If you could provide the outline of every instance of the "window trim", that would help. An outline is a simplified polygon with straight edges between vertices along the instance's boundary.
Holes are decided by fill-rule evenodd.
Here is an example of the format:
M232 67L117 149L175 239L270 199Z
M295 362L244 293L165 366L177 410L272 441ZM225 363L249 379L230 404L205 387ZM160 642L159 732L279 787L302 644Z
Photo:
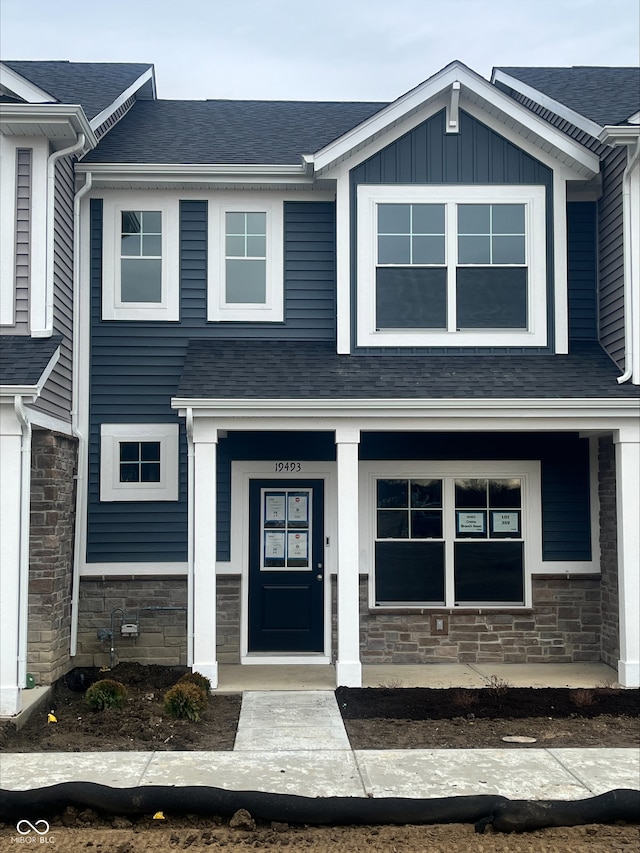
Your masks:
M165 197L154 198L151 194L138 194L129 193L103 199L103 266L102 289L102 320L148 321L180 321L179 255L179 200ZM162 215L162 298L160 302L131 303L121 301L121 218L124 211L160 211Z
M179 424L100 424L100 502L137 501L177 501L179 496ZM160 482L152 484L139 482L119 482L119 445L125 442L143 442L154 441L160 443Z
M360 485L359 528L361 563L361 572L368 566L369 585L368 602L370 610L461 610L476 609L507 610L527 609L532 606L532 576L543 571L542 556L541 471L540 461L523 460L445 461L403 461L360 462ZM518 478L522 481L521 536L523 543L524 577L524 604L513 604L483 602L455 605L453 547L457 540L454 534L455 515L454 480L460 477L498 479ZM376 481L380 479L443 479L443 485L443 540L445 544L445 604L410 603L388 603L380 605L375 601Z
M357 310L357 346L547 346L547 275L545 186L539 185L390 185L359 184L357 188L357 265L356 288ZM437 203L446 205L445 215L448 231L445 239L446 267L448 276L447 299L449 323L453 316L452 309L455 305L455 277L457 253L457 228L452 229L458 204L524 204L526 220L526 252L528 276L527 308L528 324L527 330L493 329L452 330L376 329L377 205L391 203Z
M275 199L265 194L240 195L236 192L209 199L208 243L209 247L207 315L207 321L262 322L282 322L284 318L284 263L283 234L284 202L282 198ZM226 303L226 216L227 212L266 213L266 272L265 303Z

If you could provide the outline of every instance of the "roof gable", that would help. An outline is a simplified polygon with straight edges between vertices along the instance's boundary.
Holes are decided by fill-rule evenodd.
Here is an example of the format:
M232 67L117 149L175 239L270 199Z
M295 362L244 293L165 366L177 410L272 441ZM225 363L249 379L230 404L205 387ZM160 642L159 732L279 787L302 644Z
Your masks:
M316 172L321 174L348 159L350 167L367 158L373 153L436 111L447 107L447 132L456 132L460 125L453 116L459 108L495 127L502 126L512 140L519 139L521 146L537 150L545 161L553 160L561 163L577 177L589 178L598 172L598 160L592 153L532 113L459 61L454 61L431 77L314 154L312 158Z
M146 63L82 63L63 61L24 61L4 60L3 64L30 84L35 90L39 90L42 97L50 95L49 101L67 104L81 104L89 120L93 119L106 109L142 77L153 72L153 65ZM38 98L39 103L48 102Z

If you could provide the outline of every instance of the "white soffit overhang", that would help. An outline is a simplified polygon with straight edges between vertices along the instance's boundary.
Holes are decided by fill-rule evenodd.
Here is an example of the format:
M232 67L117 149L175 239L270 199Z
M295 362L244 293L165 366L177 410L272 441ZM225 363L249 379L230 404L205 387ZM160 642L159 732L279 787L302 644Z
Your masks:
M310 157L317 174L350 157L412 115L420 113L420 120L427 118L429 105L435 102L441 108L440 100L455 83L460 83L460 108L464 109L466 103L475 107L474 114L480 109L485 116L490 116L564 165L579 178L589 179L599 172L599 161L597 156L525 108L463 64L457 61L450 64L433 76ZM365 151L361 159L367 159Z
M74 142L81 132L85 137L85 152L96 146L97 140L82 107L78 105L48 104L0 104L0 130L5 136L28 137L46 136L55 149L65 148Z

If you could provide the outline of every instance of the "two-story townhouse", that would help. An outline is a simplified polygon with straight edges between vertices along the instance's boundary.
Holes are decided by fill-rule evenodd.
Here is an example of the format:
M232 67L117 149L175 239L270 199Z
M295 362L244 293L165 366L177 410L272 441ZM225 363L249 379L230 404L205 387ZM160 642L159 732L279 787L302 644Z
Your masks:
M97 641L115 629L118 656L188 664L217 681L218 661L266 664L335 662L337 684L360 685L362 663L608 661L626 686L638 685L638 494L638 375L628 382L638 345L631 301L638 260L623 238L622 211L639 166L627 143L637 137L637 72L614 69L592 93L611 107L583 132L579 122L559 123L498 85L455 62L391 104L148 101L138 103L103 143L77 168L89 177L82 272L92 339L86 357L89 492L79 590L77 662L107 662L110 644ZM615 273L602 249L615 244ZM609 160L627 164L613 180Z
M604 661L617 668L621 684L638 686L638 372L632 369L640 349L632 305L637 296L638 257L632 225L638 176L637 72L603 68L592 100L609 105L594 118L588 93L570 107L541 77L523 93L527 69L501 69L490 83L456 61L391 104L139 100L75 170L87 191L80 203L78 424L80 432L78 514L71 652L76 664L111 663L115 658L190 665L218 683L218 664L335 663L337 684L360 685L362 663L519 662Z
M75 243L73 238L80 207L73 164L95 146L137 98L153 96L153 69L150 65L52 62L3 62L0 66L0 616L0 714L13 714L20 708L20 694L29 674L40 683L50 683L70 668L70 644L75 486L79 434L76 408L77 350L74 346Z

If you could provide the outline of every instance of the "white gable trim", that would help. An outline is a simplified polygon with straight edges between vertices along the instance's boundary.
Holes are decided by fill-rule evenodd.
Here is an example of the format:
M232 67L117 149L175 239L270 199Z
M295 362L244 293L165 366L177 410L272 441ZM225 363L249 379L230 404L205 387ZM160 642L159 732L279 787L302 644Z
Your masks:
M459 62L455 62L316 153L313 158L316 174L349 157L355 166L353 155L366 146L366 151L357 159L362 160L372 155L371 142L384 135L379 147L389 145L389 130L402 123L407 132L406 119L413 117L412 126L422 122L436 111L434 105L439 109L449 104L448 89L456 82L461 83L459 107L466 110L468 105L476 104L484 116L491 115L512 131L510 138L529 139L536 147L539 160L544 154L565 163L580 177L588 178L599 172L599 160L595 155L535 115Z
M154 97L156 91L154 70L152 65L118 97L91 120L90 125L94 131L102 124L133 95L143 87L145 83L151 81Z
M0 63L0 85L12 92L19 98L29 103L39 103L58 102L55 97L35 85L4 63Z
M508 74L494 67L491 80L492 83L501 83L509 87L554 113L595 138L597 138L602 128L599 124L577 112L539 90Z

